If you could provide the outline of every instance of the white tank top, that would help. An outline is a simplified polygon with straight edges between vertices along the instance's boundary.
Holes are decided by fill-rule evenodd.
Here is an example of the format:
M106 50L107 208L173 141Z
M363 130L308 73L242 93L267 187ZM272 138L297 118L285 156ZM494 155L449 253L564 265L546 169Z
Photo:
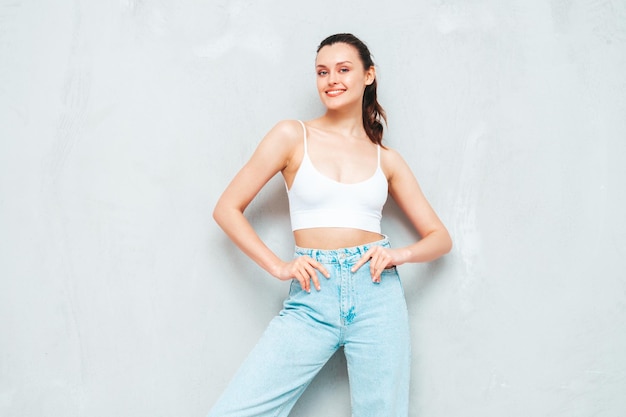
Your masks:
M336 181L320 173L313 165L308 155L307 146L307 133L304 123L300 121L304 131L304 155L291 187L287 189L290 211L292 230L323 227L341 227L358 229L377 233L381 233L381 225L382 209L386 201L388 193L388 183L380 165L380 146L378 146L378 162L376 170L371 177L361 182L348 184Z

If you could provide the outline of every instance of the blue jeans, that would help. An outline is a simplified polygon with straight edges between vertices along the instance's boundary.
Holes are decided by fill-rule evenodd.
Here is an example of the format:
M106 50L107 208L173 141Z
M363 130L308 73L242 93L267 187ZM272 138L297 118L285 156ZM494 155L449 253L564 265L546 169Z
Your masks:
M368 262L353 274L350 269L372 245L390 246L386 239L357 247L328 250L296 248L295 256L307 255L322 263L331 275L329 280L318 272L321 288L319 292L312 288L310 293L303 291L297 281L293 280L282 310L270 323L260 340L209 414L209 417L286 417L308 385L336 350L343 346L347 362L353 417L407 417L410 371L410 340L407 309L400 280L395 267L385 270L379 283L372 283Z

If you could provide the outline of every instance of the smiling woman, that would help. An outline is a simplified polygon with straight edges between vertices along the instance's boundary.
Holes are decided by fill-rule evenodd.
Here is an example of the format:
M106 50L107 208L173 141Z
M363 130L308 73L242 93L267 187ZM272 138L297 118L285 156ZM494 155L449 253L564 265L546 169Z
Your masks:
M286 416L314 377L336 350L343 346L348 365L353 416L407 416L410 372L410 338L406 305L396 266L409 262L429 262L451 250L450 236L424 196L408 165L398 153L382 145L385 114L377 99L376 71L367 46L352 34L337 34L327 38L319 45L315 64L319 97L326 108L325 114L310 121L280 121L263 139L252 156L224 191L214 210L214 218L236 245L262 268L278 279L291 281L290 291L282 310L271 322L260 340L210 413L209 417ZM296 244L294 258L288 261L281 260L261 240L242 213L271 177L281 172L288 192L292 228ZM404 248L393 248L381 230L382 209L389 193L422 238Z

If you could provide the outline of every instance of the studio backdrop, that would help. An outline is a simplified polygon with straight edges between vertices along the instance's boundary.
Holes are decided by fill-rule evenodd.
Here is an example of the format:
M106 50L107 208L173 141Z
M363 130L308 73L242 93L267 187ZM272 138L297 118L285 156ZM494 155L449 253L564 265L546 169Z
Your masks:
M273 279L232 245L210 217L216 199L265 134L278 120L315 118L323 112L315 87L314 61L317 44L329 34L350 31L368 43L377 65L380 101L389 115L385 144L401 152L453 237L454 251L434 263L399 267L410 312L412 342L411 417L623 417L626 413L626 35L626 2L619 0L507 0L339 1L64 0L54 1L0 0L0 414L4 417L204 417L280 306L290 284ZM345 360L340 352L330 360L294 408L293 417L348 417L351 411ZM275 177L245 213L270 248L287 260L293 251L284 183ZM384 210L383 230L395 247L418 239L391 199Z

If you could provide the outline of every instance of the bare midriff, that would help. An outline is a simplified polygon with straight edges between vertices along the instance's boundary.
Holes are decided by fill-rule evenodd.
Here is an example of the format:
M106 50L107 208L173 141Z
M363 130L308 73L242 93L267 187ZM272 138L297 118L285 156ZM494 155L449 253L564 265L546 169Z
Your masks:
M302 229L293 231L296 245L303 248L311 248L328 250L358 246L377 241L383 239L383 235L375 232L366 231L358 229L330 227L318 228Z

